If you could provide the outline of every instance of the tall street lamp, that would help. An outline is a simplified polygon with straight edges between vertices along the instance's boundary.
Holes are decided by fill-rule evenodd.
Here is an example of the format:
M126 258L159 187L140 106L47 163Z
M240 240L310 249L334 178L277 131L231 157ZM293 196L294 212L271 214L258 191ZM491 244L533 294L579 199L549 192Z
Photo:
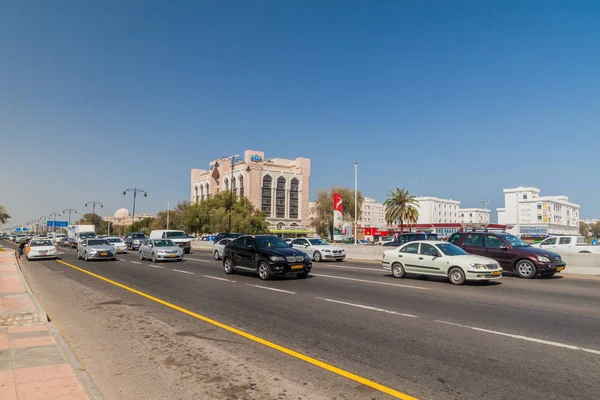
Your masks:
M488 211L488 205L489 205L491 201L486 201L480 200L480 202L484 207L485 210ZM488 225L490 221L490 216L488 216Z
M95 209L96 205L99 205L101 209L102 207L103 209L103 205L101 202L97 201L90 201L86 203L85 202L85 206L92 205L92 211L93 209L92 215L93 213L92 219L95 219ZM92 220L92 223L95 227L95 223L94 220Z
M68 208L62 211L63 215L68 212L68 224L70 227L71 223L71 214L72 212L76 214L77 214L77 212L76 210L71 208Z
M137 193L143 193L144 197L147 197L147 193L144 190L136 188L129 188L123 191L123 195L125 196L127 192L133 192L133 203L132 224L132 230L134 229L135 217L135 208Z
M232 232L231 231L232 212L233 202L233 190L234 170L234 166L238 164L246 164L245 161L241 160L239 155L233 155L229 157L223 157L215 162L214 167L218 169L219 165L218 161L228 161L231 166L231 177L229 183L229 187L230 195L229 204L228 227L228 233ZM249 164L246 169L247 173L251 171Z
M55 213L50 213L50 217L54 216L53 217L53 231L55 234L56 230L56 220L57 220L60 213L59 213L53 212Z

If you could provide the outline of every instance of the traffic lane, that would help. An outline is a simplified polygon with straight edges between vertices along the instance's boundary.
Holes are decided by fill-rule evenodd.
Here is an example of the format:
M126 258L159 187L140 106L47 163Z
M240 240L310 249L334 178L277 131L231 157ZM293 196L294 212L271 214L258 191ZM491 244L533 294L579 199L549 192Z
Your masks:
M188 279L176 279L166 286L179 289L168 297L184 297L190 305L201 303L200 312L218 311L235 320L244 329L290 347L329 361L368 376L376 376L378 381L425 398L502 398L518 396L526 398L565 398L577 393L577 398L593 398L594 367L598 358L571 350L548 348L544 345L523 342L510 338L488 336L462 328L406 316L353 308L342 304L312 300L301 294L290 300L291 294L256 290L237 285L232 296L224 297L224 293L235 285L227 286L217 291L194 290L197 286ZM557 381L555 374L547 375L548 369L566 368L577 372L577 376L568 387ZM148 286L148 278L158 271L149 268L141 272L146 279L143 286ZM101 264L117 264L96 262L83 265L102 269ZM288 304L307 304L306 308L290 309ZM114 270L121 273L133 266ZM495 365L503 371L491 369L489 365ZM545 359L543 365L532 360ZM526 371L515 369L515 365L522 366ZM240 294L240 288L250 290ZM188 291L185 284L194 286Z

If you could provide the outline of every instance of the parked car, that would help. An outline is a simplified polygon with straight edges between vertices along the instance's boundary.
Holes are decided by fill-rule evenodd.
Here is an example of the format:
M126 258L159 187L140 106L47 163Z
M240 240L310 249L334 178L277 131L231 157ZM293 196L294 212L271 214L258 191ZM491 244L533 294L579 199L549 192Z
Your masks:
M26 247L25 253L27 261L35 259L56 259L58 255L58 252L51 239L32 239Z
M505 271L515 272L519 277L529 279L534 278L538 273L543 276L551 276L565 269L566 265L559 254L545 249L534 248L514 235L503 233L481 232L475 231L473 232L459 232L454 234L449 238L449 242L462 248L469 253L483 256L491 258L497 261Z
M150 259L154 262L169 260L181 261L184 256L184 250L181 248L171 240L167 239L149 239L140 246L139 251L139 256L141 260Z
M332 260L339 261L343 261L346 256L345 249L341 247L332 245L324 239L314 238L297 238L292 241L291 246L294 248L305 252L316 262Z
M255 235L251 236L241 236L230 243L226 245L223 257L223 265L226 274L232 274L238 271L244 271L257 273L261 280L267 280L276 275L280 276L293 274L300 278L306 278L310 273L312 266L311 258L305 253L299 250L289 247L281 238L271 235Z
M450 243L441 241L411 241L396 249L385 250L382 261L382 265L385 270L390 270L395 278L402 278L408 273L424 275L447 277L452 284L461 285L469 280L478 281L488 281L494 279L500 279L502 275L502 269L498 262L490 258L469 254L462 249Z
M185 232L180 230L152 230L149 237L151 239L167 239L172 241L178 246L183 249L186 254L190 253L191 249L191 240L187 236Z
M138 250L142 243L143 244L147 239L147 238L143 233L135 232L128 232L125 236L124 242L125 242L127 250Z
M106 240L114 246L117 253L127 253L127 246L125 242L119 237L105 237L104 239Z
M83 239L79 241L77 249L77 258L87 261L99 259L105 259L116 260L117 253L113 245L105 239L91 238L93 239Z
M397 247L401 245L412 241L423 240L435 240L435 241L439 240L437 234L425 232L426 233L407 233L401 234L391 242L385 242L381 245L386 246Z
M223 254L224 254L224 250L225 246L231 242L236 239L229 238L225 238L213 244L213 255L215 260L220 260Z
M586 239L581 236L562 236L558 237L550 237L537 244L531 246L552 251L559 253L600 253L600 246L596 245L587 244Z
M213 242L216 243L223 239L227 238L231 239L235 239L240 237L244 234L238 233L219 233L213 238Z

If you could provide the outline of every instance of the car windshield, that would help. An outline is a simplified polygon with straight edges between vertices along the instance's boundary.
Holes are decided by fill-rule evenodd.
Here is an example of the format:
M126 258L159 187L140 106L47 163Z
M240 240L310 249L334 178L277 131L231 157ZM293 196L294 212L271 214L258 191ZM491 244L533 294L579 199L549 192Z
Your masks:
M155 239L154 244L156 247L164 247L175 246L174 242L173 242L170 240L156 240Z
M143 234L140 233L136 234L132 234L131 237L136 239L140 239L141 237L141 239L145 238L145 235Z
M110 245L110 244L107 240L103 239L96 239L92 240L88 240L88 246L95 246Z
M359 243L367 244L371 243L369 241L365 240L358 240Z
M95 238L96 236L96 234L92 232L84 232L79 234L80 238L84 239L89 238Z
M309 239L310 244L313 245L330 245L330 243L323 239Z
M445 243L441 244L436 245L445 255L452 256L464 255L468 254L467 252L460 248L450 243Z
M513 235L507 234L500 234L502 235L497 235L506 241L511 247L530 247L530 245L519 238Z
M178 231L176 232L167 232L166 237L169 238L187 238L187 235L182 231Z
M272 248L289 248L289 245L285 241L280 238L276 236L259 236L254 238L259 249Z
M106 240L112 243L122 242L121 241L121 239L119 238L107 238Z
M34 247L37 246L53 246L52 242L49 240L32 240L30 244L30 246Z

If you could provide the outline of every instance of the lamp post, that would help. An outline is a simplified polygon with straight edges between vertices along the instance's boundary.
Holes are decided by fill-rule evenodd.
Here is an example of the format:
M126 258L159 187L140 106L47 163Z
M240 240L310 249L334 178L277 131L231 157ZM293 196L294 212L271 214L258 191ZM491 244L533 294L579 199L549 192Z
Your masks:
M136 188L129 188L123 191L123 195L125 196L127 192L133 192L133 202L132 223L132 230L134 229L135 219L135 208L137 193L143 193L145 198L146 196L147 198L147 194L144 190Z
M354 164L355 183L354 198L355 204L354 215L355 213L354 220L354 229L353 233L354 239L354 246L358 245L357 244L357 207L358 209L357 204L358 197L357 192L358 181L357 174L358 168L358 164L356 161Z
M487 213L488 209L488 205L489 205L491 201L486 201L480 200L480 204L481 202L483 206L486 211ZM488 217L488 225L489 223L489 215Z
M95 209L96 205L98 205L102 208L103 208L103 204L101 202L97 201L90 201L86 203L85 202L85 206L92 205L92 211L93 209L92 215L93 213L92 219L95 219L96 214L95 213ZM94 220L92 220L92 224L95 226L96 225Z
M56 220L57 220L60 213L59 213L53 212L55 213L50 213L50 217L54 216L53 221L53 229L54 235L56 232Z
M71 214L72 212L76 214L77 214L77 212L76 210L71 208L66 208L68 209L63 210L63 215L68 212L68 224L70 227L71 223Z
M223 157L216 161L214 167L216 168L220 167L219 166L218 160L224 161L228 161L231 166L231 177L229 183L229 190L230 194L228 222L228 233L232 232L231 231L232 212L233 202L233 190L234 168L235 164L245 164L245 161L241 160L239 155L233 155L229 157ZM250 172L251 170L250 166L247 165L246 172Z

